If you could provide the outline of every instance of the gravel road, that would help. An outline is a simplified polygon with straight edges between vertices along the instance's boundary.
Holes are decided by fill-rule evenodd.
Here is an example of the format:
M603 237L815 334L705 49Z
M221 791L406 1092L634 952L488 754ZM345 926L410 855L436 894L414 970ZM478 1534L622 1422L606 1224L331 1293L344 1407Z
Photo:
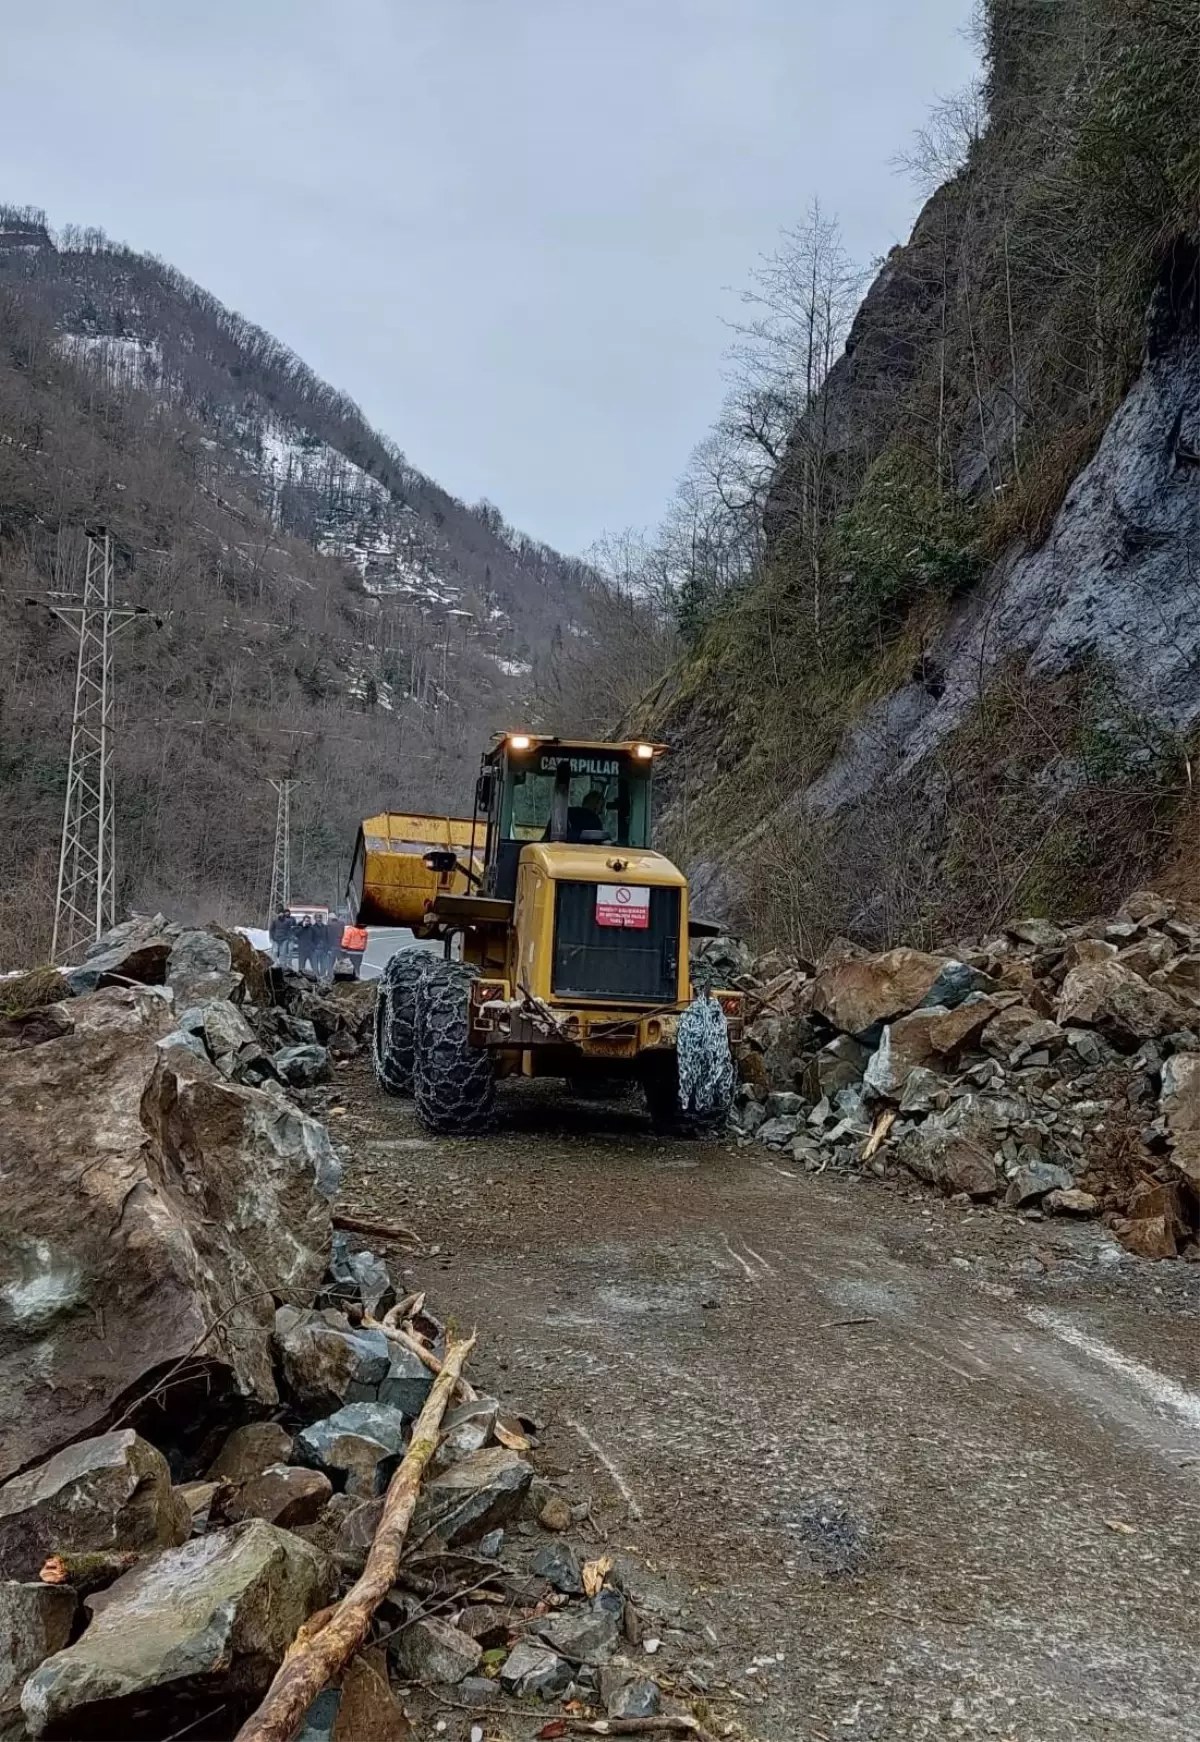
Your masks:
M801 1175L763 1150L657 1141L633 1102L578 1103L545 1086L505 1085L500 1130L480 1141L429 1140L408 1105L383 1098L357 1063L338 1085L347 1112L334 1123L351 1156L344 1201L359 1211L407 1222L440 1252L408 1263L442 1309L481 1328L476 1377L543 1423L542 1464L572 1500L592 1500L592 1533L647 1566L682 1607L655 1663L681 1687L706 1687L712 1715L768 1742L905 1742L911 1738L1007 1738L1014 1742L1197 1742L1200 1722L1200 1266L1147 1264L1124 1256L1096 1225L1036 1221L949 1205L901 1183Z

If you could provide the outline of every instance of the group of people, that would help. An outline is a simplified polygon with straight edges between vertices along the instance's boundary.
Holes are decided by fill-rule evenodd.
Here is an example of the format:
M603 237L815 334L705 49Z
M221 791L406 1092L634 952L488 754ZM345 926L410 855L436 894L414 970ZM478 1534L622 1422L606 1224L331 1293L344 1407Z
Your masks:
M332 981L337 957L341 953L344 925L335 915L323 920L317 913L296 913L284 910L272 919L269 932L275 963L284 970L307 974L321 982Z

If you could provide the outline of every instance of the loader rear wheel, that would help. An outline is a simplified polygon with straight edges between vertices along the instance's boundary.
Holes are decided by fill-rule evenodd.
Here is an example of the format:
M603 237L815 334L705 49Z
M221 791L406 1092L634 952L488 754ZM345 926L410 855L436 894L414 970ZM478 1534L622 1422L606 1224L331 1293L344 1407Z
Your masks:
M708 1115L701 1115L682 1109L679 1097L679 1075L677 1054L672 1051L647 1058L642 1070L642 1084L647 1108L654 1131L662 1136L686 1139L702 1139L716 1136L725 1122L727 1109Z
M472 1134L487 1129L496 1098L494 1064L486 1049L471 1046L469 1038L469 988L478 971L468 963L436 961L417 984L414 1089L417 1114L427 1130L439 1134Z
M438 961L430 952L411 947L396 952L389 960L380 979L375 1006L373 1042L373 1061L377 1080L387 1093L399 1096L412 1096L414 1089L415 1026L417 989L419 982Z

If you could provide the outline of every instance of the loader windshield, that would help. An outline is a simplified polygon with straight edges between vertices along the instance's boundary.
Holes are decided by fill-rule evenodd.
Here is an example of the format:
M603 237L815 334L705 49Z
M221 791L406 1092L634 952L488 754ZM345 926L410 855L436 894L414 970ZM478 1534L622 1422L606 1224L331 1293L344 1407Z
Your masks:
M649 779L643 771L635 770L628 758L620 756L574 756L562 751L550 750L531 756L528 765L509 763L510 778L503 827L505 838L520 841L558 841L638 847L649 846Z

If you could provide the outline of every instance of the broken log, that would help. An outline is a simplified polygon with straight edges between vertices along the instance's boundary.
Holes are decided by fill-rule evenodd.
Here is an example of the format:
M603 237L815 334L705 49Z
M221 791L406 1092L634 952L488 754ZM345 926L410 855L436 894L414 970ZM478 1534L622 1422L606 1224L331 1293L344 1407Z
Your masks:
M418 1250L424 1251L424 1242L411 1230L400 1225L387 1223L342 1212L334 1212L330 1219L334 1228L372 1238L400 1243L413 1243Z
M391 1313L381 1321L364 1312L362 1323L366 1328L379 1330L384 1337L411 1352L436 1376L443 1372L443 1363L418 1338L391 1322ZM462 1402L472 1402L477 1400L478 1394L465 1379L460 1379L455 1388L455 1396Z
M362 1574L342 1599L323 1615L314 1617L292 1643L263 1700L238 1731L236 1742L290 1742L312 1701L347 1665L364 1643L375 1611L395 1582L401 1553L416 1504L422 1477L437 1448L441 1421L476 1337L451 1342L435 1384L413 1428L410 1444L387 1490L377 1530Z
M701 1742L712 1742L711 1733L695 1718L686 1714L647 1717L615 1718L588 1720L572 1718L557 1721L564 1723L567 1733L604 1736L631 1736L681 1734L694 1736ZM539 1735L549 1733L553 1727L546 1725Z

